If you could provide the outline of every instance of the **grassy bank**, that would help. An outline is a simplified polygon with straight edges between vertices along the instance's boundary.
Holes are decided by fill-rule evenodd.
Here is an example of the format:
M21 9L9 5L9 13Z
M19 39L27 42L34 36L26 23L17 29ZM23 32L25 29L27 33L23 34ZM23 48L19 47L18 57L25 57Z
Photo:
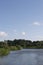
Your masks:
M13 51L17 50L21 50L23 48L19 45L17 46L12 46L8 47L11 48L9 49Z
M10 46L6 48L0 48L0 56L4 56L9 54L11 50L12 51L21 50L23 48L20 46Z
M10 52L8 48L0 48L0 56L4 56L9 54L9 52Z

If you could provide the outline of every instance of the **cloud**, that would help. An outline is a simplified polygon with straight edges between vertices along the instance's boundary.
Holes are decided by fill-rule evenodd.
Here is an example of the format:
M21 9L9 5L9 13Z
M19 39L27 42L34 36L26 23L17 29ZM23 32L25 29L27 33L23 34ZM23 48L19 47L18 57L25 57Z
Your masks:
M40 25L40 23L38 22L34 22L33 25Z
M22 32L22 35L26 35L26 33L24 32Z
M0 37L4 37L8 35L7 34L6 32L0 32Z

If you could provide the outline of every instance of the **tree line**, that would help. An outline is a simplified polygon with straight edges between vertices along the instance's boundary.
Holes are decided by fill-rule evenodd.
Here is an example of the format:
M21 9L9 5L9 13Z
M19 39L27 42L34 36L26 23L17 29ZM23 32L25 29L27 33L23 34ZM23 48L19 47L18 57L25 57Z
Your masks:
M13 40L8 40L0 41L0 48L7 47L15 46L13 47L17 46L16 47L29 48L43 48L43 41L33 41L29 40L19 39L18 40L17 39Z

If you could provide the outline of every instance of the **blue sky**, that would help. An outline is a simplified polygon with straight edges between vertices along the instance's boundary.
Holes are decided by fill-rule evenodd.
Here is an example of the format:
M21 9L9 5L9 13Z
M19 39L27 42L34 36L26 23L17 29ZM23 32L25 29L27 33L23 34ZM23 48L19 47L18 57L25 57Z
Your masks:
M35 40L43 40L43 0L0 0L0 40L5 40L10 39L14 40L12 39L22 39Z

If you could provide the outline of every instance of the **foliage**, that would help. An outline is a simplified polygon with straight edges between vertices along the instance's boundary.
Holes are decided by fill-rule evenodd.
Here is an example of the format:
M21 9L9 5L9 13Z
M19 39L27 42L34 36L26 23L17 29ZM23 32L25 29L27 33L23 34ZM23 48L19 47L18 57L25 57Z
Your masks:
M9 53L9 49L4 48L0 48L0 56L8 55Z
M18 50L16 46L10 46L10 50L14 51L12 50Z
M28 48L35 49L39 48L37 49L42 49L43 47L43 41L33 41L33 42L30 40L18 39L20 40L14 39L16 40L11 41L13 40L6 40L3 42L4 41L0 41L0 55L3 55L1 56L9 54L10 50L14 50L12 51L17 50L21 50L23 48Z

